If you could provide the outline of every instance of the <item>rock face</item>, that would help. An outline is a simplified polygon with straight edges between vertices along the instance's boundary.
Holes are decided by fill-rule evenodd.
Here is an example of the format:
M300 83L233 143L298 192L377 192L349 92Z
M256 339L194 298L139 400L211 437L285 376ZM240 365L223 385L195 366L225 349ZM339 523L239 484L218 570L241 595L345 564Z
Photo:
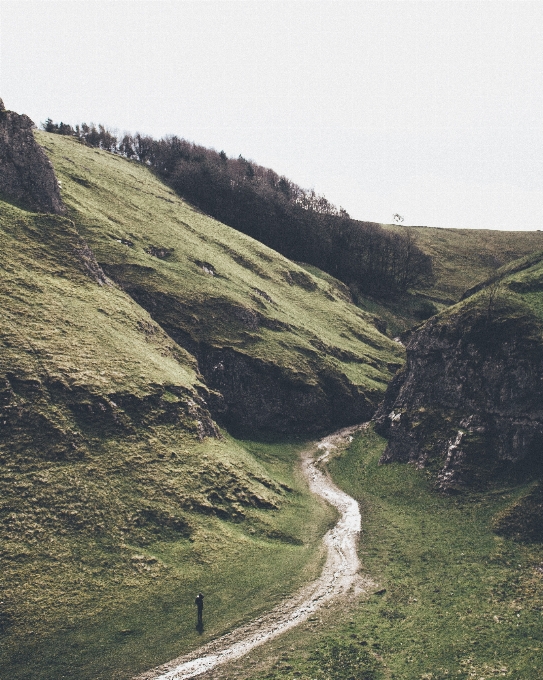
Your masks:
M124 290L159 323L172 339L197 359L199 371L209 390L205 399L213 418L233 432L241 435L256 431L274 433L283 435L320 432L368 420L376 410L378 394L373 403L369 394L353 383L342 373L316 364L314 375L310 380L272 362L257 358L235 348L226 346L221 347L193 338L184 316L187 310L173 297L129 284L118 277L119 268L105 265L107 274L122 284ZM246 325L256 327L261 320L247 313L244 321ZM314 363L319 364L317 352ZM237 312L232 306L232 315Z
M335 427L356 423L370 418L375 408L361 389L351 383L342 374L324 370L317 374L317 383L300 379L276 365L241 353L231 348L218 348L202 345L196 351L199 367L209 387L222 395L227 408L222 413L214 411L212 403L210 408L214 417L235 432L266 431L283 434L309 433L329 430Z
M479 487L502 475L513 478L519 475L540 476L543 462L543 348L540 324L530 315L489 317L481 312L465 309L459 312L433 318L411 335L407 347L407 364L393 380L375 417L377 432L390 439L381 463L400 461L438 468L437 485L442 490L461 490L464 486Z
M5 196L22 202L37 211L60 214L66 212L60 195L59 186L52 166L45 153L35 140L32 131L34 124L30 118L5 109L0 98L0 192Z

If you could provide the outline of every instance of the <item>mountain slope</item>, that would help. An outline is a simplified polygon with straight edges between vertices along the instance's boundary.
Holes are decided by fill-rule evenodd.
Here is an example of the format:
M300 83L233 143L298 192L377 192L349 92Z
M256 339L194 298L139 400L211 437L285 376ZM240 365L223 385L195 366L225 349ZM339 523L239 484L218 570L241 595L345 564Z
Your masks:
M79 231L91 247L104 271L135 299L175 341L197 357L200 370L208 386L224 395L224 413L221 405L209 403L214 415L233 428L288 432L329 428L362 420L372 414L392 374L402 362L401 349L375 329L372 317L353 306L339 290L255 241L211 219L181 201L142 165L80 144L75 140L41 132L37 136L45 145L62 185L62 196Z
M319 540L331 519L331 511L311 497L296 468L301 444L240 442L216 425L215 418L239 430L312 431L370 415L402 357L402 348L377 332L369 317L353 307L341 285L317 279L274 252L212 220L180 201L142 165L82 146L72 140L38 133L53 160L67 210L66 216L37 214L11 202L0 201L2 348L0 359L0 520L2 529L0 598L1 672L13 678L125 678L173 657L202 641L193 623L193 593L203 589L208 598L205 640L273 605L282 595L315 576L320 566Z
M187 610L193 589L217 587L232 594L244 586L231 576L231 568L238 568L236 553L243 546L245 562L266 575L256 589L276 597L291 578L297 583L314 557L314 542L326 516L292 474L293 454L280 464L260 462L241 445L220 435L202 398L209 393L198 377L195 360L171 340L131 298L103 278L95 261L69 219L33 214L2 203L0 214L2 290L0 453L0 519L2 524L0 612L1 666L12 677L74 677L113 677L127 666L137 670L156 663L156 654L170 655L179 651L179 636L193 635ZM173 611L151 625L145 619L154 613L153 597L180 599L182 615L176 643L162 630L172 625ZM289 517L311 511L317 514L305 524L310 533L301 537ZM231 619L230 603L215 604L218 629ZM102 658L98 652L105 627L111 627L110 658ZM155 646L138 652L138 644L149 636L160 636ZM216 546L223 546L212 567L206 569L205 552L215 554ZM123 640L123 651L116 637L123 628L133 628L134 634ZM241 522L246 531L234 528Z
M415 227L410 227L395 225L382 225L387 229L401 234L412 233L418 246L432 257L435 276L435 282L430 286L420 288L420 292L446 304L457 302L466 290L490 277L501 267L522 257L543 249L543 231L513 231Z

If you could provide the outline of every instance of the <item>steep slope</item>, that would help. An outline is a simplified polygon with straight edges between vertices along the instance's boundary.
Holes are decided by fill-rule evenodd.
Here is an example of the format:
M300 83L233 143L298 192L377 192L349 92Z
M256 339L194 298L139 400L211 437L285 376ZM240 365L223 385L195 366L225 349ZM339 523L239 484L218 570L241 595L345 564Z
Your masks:
M372 317L353 306L337 288L314 276L255 241L211 219L180 200L140 164L79 144L75 140L41 132L37 135L47 149L63 187L62 194L75 225L91 247L104 271L150 314L172 338L197 358L199 369L208 387L221 393L225 402L209 402L213 415L234 430L268 430L274 432L311 432L361 421L373 413L392 374L402 362L401 348L376 330Z
M282 575L288 580L296 563L302 570L313 549L295 534L280 533L294 507L305 514L307 492L278 466L267 469L236 442L220 437L204 401L210 394L198 378L195 359L182 349L128 296L107 280L69 219L30 213L6 204L0 204L0 258L2 263L0 385L0 501L1 541L0 633L3 639L0 666L14 678L29 674L28 662L48 659L49 650L65 650L32 672L35 677L69 677L77 671L83 677L99 675L92 652L99 643L103 618L119 630L131 607L148 613L152 593L162 596L176 588L192 590L213 578L219 584L229 572L222 559L236 563L232 553L246 542L246 559L257 568L287 552L294 560ZM222 535L223 556L214 562L225 574L201 576L193 563L202 564L199 543L216 543ZM241 532L232 532L227 525L243 521L256 535L254 544ZM155 635L160 626L139 622L140 634ZM114 657L107 662L122 669L125 661ZM261 541L275 532L282 540ZM277 515L267 521L262 515L272 510ZM232 614L227 610L218 615L219 622Z
M46 212L60 214L65 211L60 195L58 183L50 162L42 149L33 137L33 123L28 116L6 110L0 98L0 195L20 201L34 209Z
M342 287L316 279L274 252L204 216L177 199L145 167L60 137L38 134L48 147L62 186L67 216L40 214L0 201L2 348L0 359L0 518L2 537L0 548L0 674L15 678L125 678L173 657L272 606L285 594L319 573L319 541L332 517L330 511L311 497L296 468L301 444L238 442L216 426L215 417L236 428L307 432L367 416L381 397L390 375L403 360L401 348L380 334L349 301ZM208 597L208 623L201 639L192 621L194 592L202 589Z
M411 334L407 346L407 365L394 379L376 416L379 431L390 439L381 462L408 461L423 466L430 464L436 468L438 487L445 490L480 487L498 479L514 482L524 479L539 479L543 469L543 256L534 256L493 282L477 293L432 319Z

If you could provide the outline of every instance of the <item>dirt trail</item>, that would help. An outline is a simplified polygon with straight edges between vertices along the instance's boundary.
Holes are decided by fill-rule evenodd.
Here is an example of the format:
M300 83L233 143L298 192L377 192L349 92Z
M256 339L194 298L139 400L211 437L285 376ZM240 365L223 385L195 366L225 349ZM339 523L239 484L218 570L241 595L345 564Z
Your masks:
M320 496L339 510L340 517L337 523L322 539L327 549L327 558L320 577L261 617L187 654L159 667L138 676L132 680L183 680L197 676L221 664L238 659L256 647L300 624L326 603L337 597L346 596L350 591L361 592L368 586L358 575L360 565L357 553L357 547L361 524L361 518L357 502L335 486L329 477L318 467L328 461L333 450L351 442L353 433L366 426L360 425L341 430L321 440L316 448L322 453L315 458L312 451L304 453L302 460L302 469L312 492Z

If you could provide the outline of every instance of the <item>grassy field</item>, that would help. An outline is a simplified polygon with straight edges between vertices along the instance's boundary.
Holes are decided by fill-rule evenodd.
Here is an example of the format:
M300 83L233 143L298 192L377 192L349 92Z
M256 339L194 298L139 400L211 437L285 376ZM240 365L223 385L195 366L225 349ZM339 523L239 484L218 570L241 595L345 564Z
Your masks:
M497 676L519 680L539 680L543 671L543 550L540 544L520 544L503 538L492 532L493 519L527 489L523 487L495 488L487 492L453 497L434 493L428 472L399 464L377 466L385 442L370 430L358 437L344 454L329 465L335 482L360 501L363 521L360 553L364 571L376 582L374 593L359 603L356 608L336 614L336 625L325 615L321 633L318 627L297 632L285 640L270 671L250 672L244 677L343 680L358 679L445 680L452 678L486 680Z
M543 249L543 231L514 231L454 229L423 227L409 227L393 225L383 225L385 228L402 233L408 231L414 234L418 245L433 258L436 277L435 284L422 292L448 304L457 301L465 290L489 277L498 269L509 262Z
M215 427L207 405L213 400L192 354L174 341L173 335L237 352L279 368L282 375L311 387L336 376L375 406L403 358L403 349L380 332L383 314L393 334L414 316L400 299L390 311L370 299L353 306L345 286L321 272L292 263L257 242L214 221L180 200L143 166L60 136L37 132L59 175L68 216L36 215L8 201L0 202L1 303L4 323L0 329L0 526L0 676L14 679L122 679L170 659L255 616L318 573L323 557L318 541L333 519L331 510L311 497L296 468L302 441L238 441ZM278 678L299 673L340 679L340 667L355 668L355 678L444 676L480 677L501 665L511 677L529 678L541 648L534 622L539 622L541 599L538 550L497 537L490 531L490 521L529 489L505 489L464 500L435 496L424 473L403 467L375 465L383 442L369 434L332 465L337 479L362 502L365 512L364 565L387 591L372 598L323 640L314 632L312 657L282 663ZM538 268L516 274L514 294L541 315ZM206 594L205 631L195 630L194 594L200 589ZM461 281L443 273L443 294L460 290ZM500 240L491 252L511 255ZM136 302L136 293L145 298L153 315ZM456 247L449 236L441 255ZM492 657L494 637L501 656Z
M177 433L154 429L161 446L131 441L129 461L137 460L138 472L131 472L121 443L102 448L69 470L42 465L18 474L16 487L30 487L36 476L48 479L46 494L63 497L80 517L89 503L107 524L107 510L125 511L123 504L172 513L172 494L179 491L193 493L193 502L198 500L196 489L200 484L201 503L209 497L224 508L222 517L212 512L184 513L185 526L159 530L151 526L124 527L100 532L55 522L55 503L38 493L34 506L41 506L41 523L30 525L37 533L9 535L3 545L2 603L12 604L13 618L4 618L3 642L0 657L1 677L120 679L162 663L273 606L281 597L317 574L321 563L320 537L333 519L332 512L310 496L295 467L301 444L259 444L230 440L206 440L179 460L164 462L159 457L181 449ZM237 498L231 516L219 497L239 483L243 467L280 490L267 496L276 509L253 507ZM206 594L205 631L196 630L194 595L200 590ZM254 484L246 486L245 493L254 493ZM188 485L187 476L198 481ZM228 465L238 468L234 474Z
M394 371L403 361L402 349L376 330L372 316L352 305L335 285L324 279L309 275L304 269L254 240L208 217L181 200L143 165L100 150L86 147L69 138L38 131L37 138L47 151L62 185L62 196L78 231L91 247L97 259L126 290L142 291L155 299L154 314L161 314L161 323L173 332L177 329L190 338L190 342L233 347L240 353L272 363L309 385L315 384L324 368L343 375L357 389L363 390L370 401L378 401ZM167 299L167 310L160 302Z
M381 225L386 228L402 233L407 231L415 235L416 242L424 251L432 256L436 278L435 282L428 286L423 286L396 298L385 300L372 299L355 291L353 296L357 306L371 317L378 319L377 326L390 337L395 337L458 301L465 291L493 276L503 274L510 268L518 265L519 260L537 258L537 254L543 249L543 231L510 232L504 231L448 229L421 227L406 227L394 225ZM351 294L345 286L328 275L309 265L302 265L311 273L341 287L347 294Z
M347 302L343 293L257 243L204 216L172 195L146 168L57 136L42 135L56 164L70 213L65 217L38 215L6 201L0 203L2 286L0 293L4 324L0 330L0 516L2 539L0 546L0 676L15 678L123 678L168 660L260 612L318 573L322 557L319 540L332 519L330 510L313 499L295 469L301 443L243 443L218 432L206 407L210 396L193 358L121 287L105 279L99 263L123 268L125 281L132 271L145 290L173 296L186 316L193 336L265 359L311 383L322 362L377 400L396 366L402 362L401 349L377 331L368 317ZM194 594L201 589L206 595L206 629L200 636L194 627ZM246 327L256 317L265 321L256 328Z
M395 225L381 225L387 229L403 233L407 231L415 236L416 243L433 258L435 281L431 284L410 291L399 298L388 300L376 300L360 295L356 296L357 305L366 312L379 318L382 324L386 324L386 333L391 337L397 336L458 301L466 290L505 270L521 258L529 258L543 249L543 231L518 232L420 227L407 227Z

